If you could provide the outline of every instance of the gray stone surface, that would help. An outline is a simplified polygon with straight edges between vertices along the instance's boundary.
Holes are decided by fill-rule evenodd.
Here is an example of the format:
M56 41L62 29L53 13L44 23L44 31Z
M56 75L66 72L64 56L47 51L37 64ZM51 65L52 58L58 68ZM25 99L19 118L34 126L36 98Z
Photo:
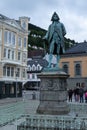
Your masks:
M37 110L37 113L42 114L60 115L68 114L69 112L69 108L67 104L67 81L68 75L62 72L63 71L57 71L53 72L49 71L51 72L43 72L37 76L40 78L41 78L40 91L40 103Z

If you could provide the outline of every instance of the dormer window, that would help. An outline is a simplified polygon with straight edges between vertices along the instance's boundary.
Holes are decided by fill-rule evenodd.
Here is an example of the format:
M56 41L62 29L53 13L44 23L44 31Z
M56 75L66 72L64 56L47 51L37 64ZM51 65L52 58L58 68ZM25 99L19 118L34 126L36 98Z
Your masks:
M31 71L31 68L32 67L28 66L28 71Z
M39 63L37 66L37 70L40 70L41 69Z
M32 71L35 71L36 69L35 65L32 66Z

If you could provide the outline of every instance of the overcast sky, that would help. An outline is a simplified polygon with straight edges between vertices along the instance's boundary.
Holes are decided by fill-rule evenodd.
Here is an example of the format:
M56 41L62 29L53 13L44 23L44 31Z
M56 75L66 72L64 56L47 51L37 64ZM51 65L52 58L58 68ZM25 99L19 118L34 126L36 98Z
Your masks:
M30 17L30 23L31 23L42 28L47 29L48 29L49 24L51 24L51 18L52 14L56 11L60 18L60 22L62 22L65 26L67 32L66 37L76 41L77 42L81 42L85 40L87 40L87 0L0 0L0 13L4 15L13 19L17 19L21 16L25 16Z

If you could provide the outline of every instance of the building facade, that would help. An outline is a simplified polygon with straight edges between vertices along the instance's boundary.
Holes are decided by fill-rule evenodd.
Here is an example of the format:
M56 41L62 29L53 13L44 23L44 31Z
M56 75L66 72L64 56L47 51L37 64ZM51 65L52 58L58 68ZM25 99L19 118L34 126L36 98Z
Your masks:
M83 84L85 84L85 87L87 87L87 43L86 41L82 43L79 43L75 46L66 51L66 52L65 54L61 56L60 63L60 67L63 68L63 69L66 73L70 75L70 77L68 79L68 88L73 88L71 89L78 87L79 87Z
M28 26L29 18L27 17L20 17L19 20L17 20L11 19L5 16L0 14L0 98L13 97L17 96L18 97L22 95L22 86L23 82L27 79L26 75L27 59L27 50L28 32Z
M29 90L39 90L40 82L41 81L40 78L39 79L37 75L40 73L41 73L42 69L48 65L48 63L46 59L44 59L44 50L36 49L37 50L32 50L28 52L28 56L27 65L28 69L27 70L27 76L28 78L26 83L25 81L24 88L24 89Z

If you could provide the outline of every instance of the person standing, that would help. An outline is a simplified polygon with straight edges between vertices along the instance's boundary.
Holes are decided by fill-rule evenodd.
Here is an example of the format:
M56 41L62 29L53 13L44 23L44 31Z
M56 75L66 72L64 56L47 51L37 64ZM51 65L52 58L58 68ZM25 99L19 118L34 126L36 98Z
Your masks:
M71 88L68 92L69 102L71 101L72 102L73 90Z
M85 103L87 103L87 90L85 93Z
M84 96L84 88L83 90L82 85L79 90L80 102L81 103L85 102L84 101L83 94Z
M76 93L75 97L76 95L76 102L80 101L79 100L79 88L78 86L75 90L75 95Z

